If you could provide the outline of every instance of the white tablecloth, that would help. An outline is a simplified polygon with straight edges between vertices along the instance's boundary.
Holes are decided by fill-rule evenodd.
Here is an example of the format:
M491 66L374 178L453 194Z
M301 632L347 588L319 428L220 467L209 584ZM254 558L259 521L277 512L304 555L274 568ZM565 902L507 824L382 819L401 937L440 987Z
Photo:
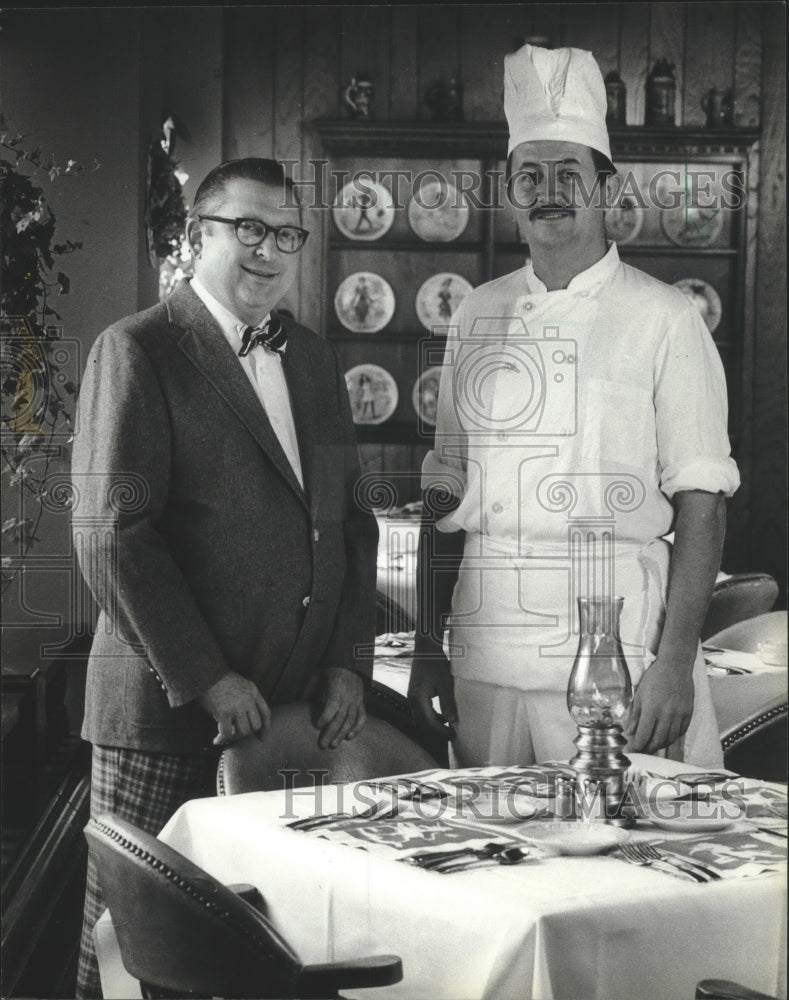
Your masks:
M385 990L343 991L346 996L405 998L488 998L600 1000L675 1000L693 997L697 980L708 977L728 978L773 995L786 996L786 873L701 884L686 882L609 857L558 858L538 863L441 875L284 828L285 792L270 792L192 801L177 812L160 838L225 883L254 883L266 898L274 922L307 964L391 952L403 957L404 981ZM136 984L120 968L111 925L105 913L97 931L105 998L139 996ZM633 754L633 762L663 775L688 766ZM313 790L302 790L308 798L295 808L299 815L313 812ZM336 789L325 789L321 812L332 810Z

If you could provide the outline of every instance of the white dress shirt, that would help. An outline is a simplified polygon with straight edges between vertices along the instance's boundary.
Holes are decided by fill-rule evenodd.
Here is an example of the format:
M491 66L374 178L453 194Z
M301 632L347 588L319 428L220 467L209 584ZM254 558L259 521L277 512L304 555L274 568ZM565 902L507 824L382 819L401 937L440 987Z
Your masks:
M233 314L209 292L196 277L191 280L191 286L218 324L249 380L261 404L302 488L304 484L297 438L288 387L282 365L282 355L259 346L252 350L244 357L239 357L238 353L242 346L242 337L246 324ZM262 327L269 318L270 313L258 325Z

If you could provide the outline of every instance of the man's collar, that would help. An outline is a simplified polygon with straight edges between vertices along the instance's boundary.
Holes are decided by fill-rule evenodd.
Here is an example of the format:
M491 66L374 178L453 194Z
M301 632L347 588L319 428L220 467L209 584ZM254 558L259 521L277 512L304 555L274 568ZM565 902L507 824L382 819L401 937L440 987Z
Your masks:
M229 310L206 289L196 276L191 279L191 288L204 304L213 317L224 331L234 331L238 338L240 344L243 331L248 325ZM263 326L270 316L268 312L255 327Z
M608 280L619 265L620 260L616 243L611 242L605 255L591 266L573 277L564 291L574 293L597 286ZM529 294L547 294L547 287L534 272L533 262L529 259L526 265L526 286Z

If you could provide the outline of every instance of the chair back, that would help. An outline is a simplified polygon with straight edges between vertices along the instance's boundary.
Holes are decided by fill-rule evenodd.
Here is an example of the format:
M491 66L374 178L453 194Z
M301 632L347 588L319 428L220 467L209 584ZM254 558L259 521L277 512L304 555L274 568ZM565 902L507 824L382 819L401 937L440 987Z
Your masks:
M434 761L433 767L437 764L442 767L449 767L448 742L443 737L421 729L414 724L407 699L398 691L383 683L373 680L365 696L365 704L369 716L381 719L400 731L424 749Z
M725 767L745 777L769 781L786 782L788 777L787 740L789 735L787 721L789 707L785 693L777 697L722 733L721 738Z
M323 749L318 746L318 731L313 726L311 706L306 701L273 707L270 727L261 739L252 736L226 747L221 754L217 777L217 790L219 795L279 789L285 787L304 787L333 782L348 782L407 773L436 767L437 763L427 751L401 731L380 718L369 716L366 725L355 739L343 741L336 749Z
M744 620L712 635L706 640L709 645L718 646L722 648L751 653L757 653L761 644L768 642L787 642L787 611L775 611Z
M125 969L144 984L155 984L183 996L190 993L210 996L285 997L294 995L293 984L302 968L300 960L266 917L193 863L151 835L110 813L90 821L84 832L96 860L99 879L111 915Z
M395 600L380 590L376 590L376 625L375 632L377 636L388 633L408 632L415 631L415 623L409 613Z
M723 580L715 586L700 637L704 641L724 629L739 622L767 613L773 608L779 592L778 584L771 575L763 573L740 573Z

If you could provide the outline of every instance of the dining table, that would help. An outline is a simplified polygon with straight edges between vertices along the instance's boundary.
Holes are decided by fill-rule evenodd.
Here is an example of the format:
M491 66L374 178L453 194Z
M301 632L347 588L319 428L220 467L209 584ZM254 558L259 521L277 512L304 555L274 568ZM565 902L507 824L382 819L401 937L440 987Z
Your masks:
M632 754L625 778L626 827L606 822L599 797L573 794L573 772L566 761L523 766L431 770L392 778L192 800L176 811L159 838L224 883L254 884L265 898L271 919L305 963L336 961L383 953L400 955L405 973L401 982L386 988L342 991L346 997L551 1000L690 1000L701 978L731 979L775 997L786 997L786 787L692 767L659 757ZM109 913L104 913L94 932L105 998L140 996L138 984L122 968Z

